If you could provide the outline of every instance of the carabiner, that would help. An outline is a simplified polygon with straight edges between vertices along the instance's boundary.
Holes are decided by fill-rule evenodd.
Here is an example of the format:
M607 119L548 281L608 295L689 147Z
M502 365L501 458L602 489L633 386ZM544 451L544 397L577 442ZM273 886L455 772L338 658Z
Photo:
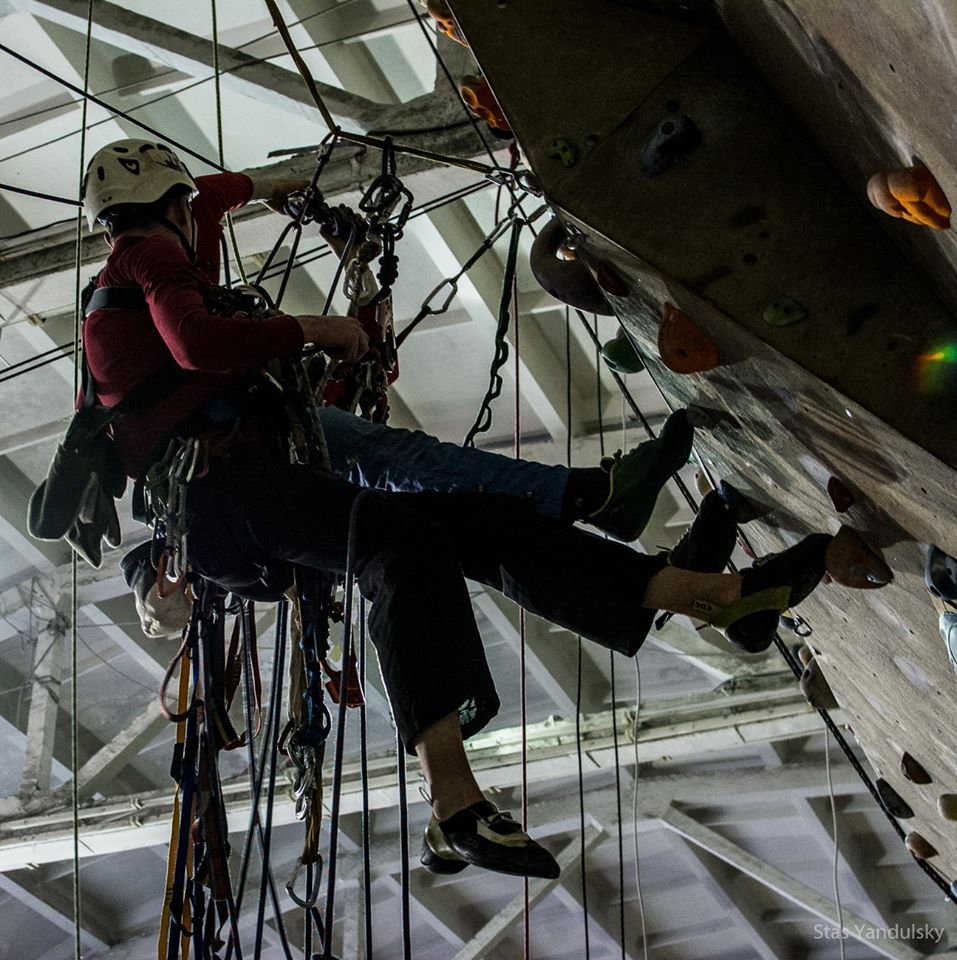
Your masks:
M298 858L291 874L285 885L286 892L296 905L303 909L309 909L315 906L318 899L321 885L322 867L322 857L319 856L316 864L304 864L302 857ZM296 881L300 872L305 865L306 869L306 891L304 899L299 898L294 889Z

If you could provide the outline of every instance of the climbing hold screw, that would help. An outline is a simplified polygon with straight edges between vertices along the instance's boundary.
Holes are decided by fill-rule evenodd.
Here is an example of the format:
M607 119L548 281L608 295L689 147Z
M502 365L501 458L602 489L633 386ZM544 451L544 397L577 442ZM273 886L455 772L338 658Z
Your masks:
M563 138L555 138L548 143L545 152L548 157L559 160L564 167L569 168L576 164L578 157L578 151L574 144Z
M765 307L762 315L765 322L772 326L789 326L797 323L807 318L809 313L806 307L794 298L787 296L779 296Z

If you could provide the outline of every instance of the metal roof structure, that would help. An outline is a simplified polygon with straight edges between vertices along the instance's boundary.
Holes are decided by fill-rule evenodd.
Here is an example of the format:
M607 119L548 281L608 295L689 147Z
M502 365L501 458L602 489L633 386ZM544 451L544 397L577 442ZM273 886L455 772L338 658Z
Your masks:
M835 880L841 895L847 960L952 956L957 927L941 893L917 868L775 651L749 658L680 616L648 640L635 664L576 638L533 618L528 626L529 823L564 865L561 880L531 882L530 940L534 957L690 960L827 960L839 956ZM39 198L0 190L0 958L56 960L73 956L69 642L72 592L68 549L26 535L26 504L72 411L75 282L96 270L108 251L100 236L78 238L73 209ZM84 957L152 958L163 892L172 790L168 772L173 730L159 713L156 690L173 648L142 635L115 553L96 571L80 567L76 599L79 790L84 804L80 840ZM488 156L416 21L425 11L400 0L281 0L286 19L336 118L349 130L400 136L428 150L481 160ZM96 0L88 86L106 105L88 104L86 152L139 130L114 107L209 158L218 156L211 7L184 1ZM550 462L594 466L602 455L645 438L582 326L534 283L524 239L517 285L521 335L518 364L509 370L484 447L510 453L517 422L524 457ZM79 183L82 98L62 83L83 86L87 5L76 0L0 0L0 49L6 82L0 95L0 183L70 199ZM281 175L309 172L325 129L261 2L237 0L217 10L225 166ZM426 320L402 348L402 376L392 390L392 423L461 441L485 391L504 257L502 241L458 282L448 311ZM346 764L336 951L341 958L365 958L362 916L372 912L376 958L401 957L394 739L386 697L374 675L368 689L373 765L373 901L362 899L357 769ZM403 175L422 209L401 240L395 323L400 331L430 293L458 272L511 201L497 185L472 172L414 160ZM511 959L522 955L522 882L473 869L453 877L433 877L412 861L413 954L419 960ZM505 809L519 806L518 614L502 597L473 584L474 608L504 704L500 715L470 746L481 783ZM378 167L378 152L354 144L338 150L320 186L336 201L353 204ZM260 265L282 227L283 218L258 206L236 216L237 244L248 267ZM315 313L333 279L331 260L307 257L292 274L285 309ZM276 806L273 863L283 881L298 857L301 832L285 782ZM692 517L689 508L669 489L637 549L674 544ZM249 811L241 757L226 756L231 825L239 841ZM646 372L627 377L628 388L653 426L668 409ZM439 50L456 78L474 69L467 50L437 36ZM413 844L429 819L410 766ZM260 640L266 682L271 679L271 610L263 609ZM647 5L689 16L712 14L711 5L661 2ZM125 545L146 538L122 507ZM600 340L615 335L615 318L594 318ZM282 955L270 920L263 957ZM297 907L289 903L290 938L301 945ZM487 138L500 164L509 163L501 142ZM319 252L319 236L304 239L305 253ZM194 175L213 169L190 160Z

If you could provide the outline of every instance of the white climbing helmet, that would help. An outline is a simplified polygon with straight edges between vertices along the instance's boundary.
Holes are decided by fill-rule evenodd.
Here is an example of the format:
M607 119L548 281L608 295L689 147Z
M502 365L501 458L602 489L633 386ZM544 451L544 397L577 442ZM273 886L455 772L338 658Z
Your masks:
M169 147L160 142L137 139L124 139L113 142L96 152L89 163L83 182L83 208L89 227L93 229L100 215L109 208L121 204L147 204L159 199L175 185L190 187L193 197L197 192L196 184L185 165Z

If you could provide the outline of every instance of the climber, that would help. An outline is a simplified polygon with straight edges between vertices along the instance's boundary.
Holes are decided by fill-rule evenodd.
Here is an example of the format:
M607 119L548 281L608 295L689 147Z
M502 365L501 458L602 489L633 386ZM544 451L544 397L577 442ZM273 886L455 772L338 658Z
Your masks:
M635 541L646 524L662 486L689 458L693 430L677 423L657 441L642 446L621 457L607 459L603 467L570 469L529 462L439 441L426 434L375 424L330 405L319 410L333 472L362 485L404 492L431 490L438 492L477 490L527 497L545 515L568 520L583 520L621 540ZM306 180L253 180L239 173L199 177L190 206L194 232L195 264L209 284L218 283L222 214L253 200L265 201L274 211L285 212L308 185ZM117 223L117 205L146 197L153 202L170 188L190 189L184 167L145 165L138 179L131 175L129 165L117 168L129 182L113 177L117 162L140 163L138 158L117 151L135 151L146 142L129 140L105 148L114 166L103 167L104 179L94 176L88 184L90 227L100 217L108 227ZM90 329L101 323L120 324L124 322L117 311L90 317ZM340 256L343 251L342 239L321 231ZM131 456L141 458L147 451L139 449Z
M85 180L84 201L88 219L105 223L112 248L99 287L140 289L146 304L93 310L84 326L84 351L99 402L113 405L154 372L168 370L176 385L160 404L114 423L115 442L129 476L144 474L173 436L193 450L198 436L206 458L187 484L188 559L195 573L226 585L276 561L340 573L351 567L361 591L371 602L369 625L401 740L420 759L431 793L433 815L424 840L422 862L436 872L454 872L469 864L516 875L555 877L559 867L550 853L483 796L469 768L462 741L489 723L499 705L471 608L465 576L496 588L531 611L624 655L636 655L658 609L685 614L726 629L729 640L748 650L769 645L780 613L804 599L827 572L841 583L859 568L863 544L845 528L836 537L817 533L739 575L682 570L665 555L649 556L538 513L519 497L473 493L391 493L364 489L290 461L282 441L283 417L248 373L277 358L296 356L307 342L340 359L357 360L367 348L365 334L351 317L274 315L256 318L211 314L202 300L211 267L195 227L217 203L221 212L250 198L248 180L223 181L198 194L188 171L166 146L143 141L121 141L95 153ZM678 412L668 430L690 431L686 413ZM708 553L703 543L686 545L685 557ZM227 426L215 418L224 404L232 409ZM708 530L693 524L690 535L708 539Z

